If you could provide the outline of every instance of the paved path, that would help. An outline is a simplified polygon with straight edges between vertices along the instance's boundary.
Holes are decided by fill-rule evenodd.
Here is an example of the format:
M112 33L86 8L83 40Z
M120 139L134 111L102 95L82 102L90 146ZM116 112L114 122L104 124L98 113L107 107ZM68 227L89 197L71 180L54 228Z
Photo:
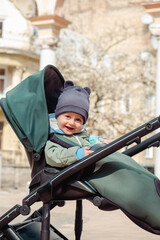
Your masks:
M118 210L113 212L107 212L101 211L94 206L89 201L83 200L83 231L81 240L156 240L160 240L160 236L152 234L140 228L130 221L122 212ZM71 202L67 202L64 207L56 207L51 213L51 223L61 231L70 240L74 240L74 221L75 201ZM21 190L0 191L0 216L4 213L17 203L21 205L21 201L25 196L25 191ZM38 209L41 205L40 203L36 203L31 207L32 211ZM26 218L20 215L16 220L17 222L21 221Z

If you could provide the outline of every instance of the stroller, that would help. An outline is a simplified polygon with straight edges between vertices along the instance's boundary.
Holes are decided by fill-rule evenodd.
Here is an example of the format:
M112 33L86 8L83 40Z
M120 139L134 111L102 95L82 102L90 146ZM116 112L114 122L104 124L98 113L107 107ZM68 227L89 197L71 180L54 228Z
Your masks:
M47 166L44 154L44 147L49 137L49 121L48 114L54 112L59 96L63 90L64 82L63 76L55 66L48 65L41 71L32 75L24 80L17 86L7 93L6 98L2 98L0 104L4 114L19 139L24 146L31 168L31 174L30 193L22 201L22 205L16 204L0 218L0 239L5 240L53 240L62 239L67 240L67 238L52 225L50 223L50 211L57 206L63 206L66 200L76 200L75 235L75 239L80 240L82 231L82 200L87 199L101 210L108 211L120 209L136 224L149 232L160 235L160 224L157 228L151 225L144 220L132 215L116 202L108 198L105 198L92 187L81 179L85 169L105 157L133 143L138 144L122 153L131 157L149 147L159 147L160 143L160 136L159 132L141 143L141 138L152 132L160 127L160 117L155 118L132 131L117 139L79 161L61 170ZM15 218L21 214L25 216L30 214L30 207L36 202L42 202L43 206L39 209L31 214L25 221L15 224L10 224ZM160 180L155 177L150 180L154 182L154 187L153 192L160 208ZM140 172L143 176L143 167Z

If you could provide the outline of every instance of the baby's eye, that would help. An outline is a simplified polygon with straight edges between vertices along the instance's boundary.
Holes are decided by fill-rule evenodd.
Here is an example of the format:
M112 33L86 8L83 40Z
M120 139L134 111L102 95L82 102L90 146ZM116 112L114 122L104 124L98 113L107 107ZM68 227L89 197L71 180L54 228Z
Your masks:
M77 122L82 122L82 120L80 119L76 119Z
M71 117L67 114L64 114L64 117L68 119L69 118Z

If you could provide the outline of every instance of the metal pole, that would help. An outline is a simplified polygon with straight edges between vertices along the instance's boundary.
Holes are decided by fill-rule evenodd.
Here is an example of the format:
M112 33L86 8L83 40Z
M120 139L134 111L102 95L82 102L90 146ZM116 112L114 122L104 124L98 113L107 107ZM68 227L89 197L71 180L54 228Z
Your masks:
M156 115L157 117L160 113L160 36L158 36L157 39L157 68L156 85ZM157 177L160 178L160 148L156 148L155 155L155 168L154 172ZM159 130L155 131L158 132L158 131Z
M43 203L42 214L41 230L41 240L49 240L50 238L50 203Z

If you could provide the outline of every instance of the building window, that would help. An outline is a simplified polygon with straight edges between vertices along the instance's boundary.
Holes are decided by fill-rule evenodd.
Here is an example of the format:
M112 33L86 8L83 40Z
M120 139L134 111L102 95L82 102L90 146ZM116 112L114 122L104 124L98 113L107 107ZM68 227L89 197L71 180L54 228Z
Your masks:
M4 68L0 68L0 94L3 94L4 92L5 86L6 74L6 70Z
M0 150L2 146L2 141L3 127L3 122L0 122Z
M122 108L122 113L130 113L131 111L131 97L127 96L123 98L125 99L122 100L121 110Z
M102 113L104 112L104 100L101 100L97 102L98 111Z
M38 37L38 27L35 27L34 25L33 32L33 36Z
M2 38L3 32L3 23L4 22L0 21L0 38Z
M155 111L155 96L153 95L147 95L145 98L145 103L146 109L149 109L150 110L150 114L153 115L154 115Z

